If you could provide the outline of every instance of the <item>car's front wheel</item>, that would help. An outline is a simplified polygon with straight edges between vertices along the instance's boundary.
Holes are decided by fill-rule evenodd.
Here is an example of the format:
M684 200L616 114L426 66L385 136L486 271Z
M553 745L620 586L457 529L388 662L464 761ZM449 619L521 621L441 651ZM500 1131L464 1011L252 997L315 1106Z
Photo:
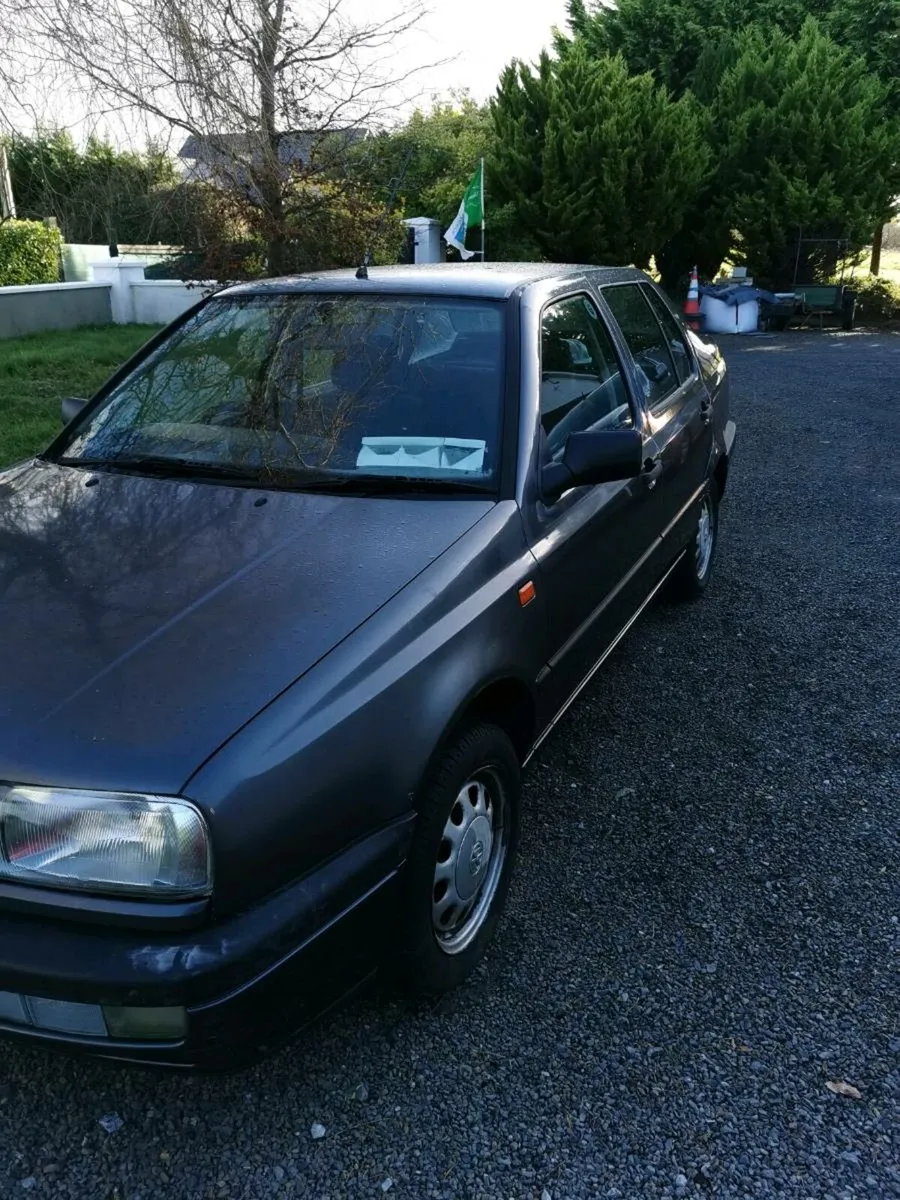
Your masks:
M520 820L520 770L517 755L507 735L497 727L479 722L461 730L439 759L423 789L419 805L419 817L405 872L399 965L402 981L409 992L431 994L446 992L461 983L480 960L490 940L506 898L516 852Z
M672 576L669 592L671 599L678 601L688 601L702 596L711 578L717 545L719 516L718 493L715 481L710 480L701 499L696 531Z

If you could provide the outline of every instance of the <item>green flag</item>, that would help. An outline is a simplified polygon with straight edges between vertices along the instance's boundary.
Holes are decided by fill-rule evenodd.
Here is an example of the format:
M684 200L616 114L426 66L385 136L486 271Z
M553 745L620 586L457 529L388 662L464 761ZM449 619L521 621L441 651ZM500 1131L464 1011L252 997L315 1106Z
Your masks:
M482 159L477 170L468 185L456 217L444 235L445 241L456 248L464 259L470 259L475 252L467 249L465 245L466 234L470 226L484 225L484 164Z

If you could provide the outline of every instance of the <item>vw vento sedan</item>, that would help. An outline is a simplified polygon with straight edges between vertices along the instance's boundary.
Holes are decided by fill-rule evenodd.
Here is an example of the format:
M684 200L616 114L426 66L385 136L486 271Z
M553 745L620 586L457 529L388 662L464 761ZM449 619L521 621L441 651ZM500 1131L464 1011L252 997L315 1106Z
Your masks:
M524 265L466 266L333 273L233 287L205 301L154 339L88 402L64 401L67 426L44 455L0 473L0 1025L4 1034L121 1059L183 1066L226 1065L312 1017L388 960L407 987L436 994L460 983L486 950L508 889L521 825L520 769L659 589L697 597L709 582L735 434L721 355L685 329L654 284L636 270Z

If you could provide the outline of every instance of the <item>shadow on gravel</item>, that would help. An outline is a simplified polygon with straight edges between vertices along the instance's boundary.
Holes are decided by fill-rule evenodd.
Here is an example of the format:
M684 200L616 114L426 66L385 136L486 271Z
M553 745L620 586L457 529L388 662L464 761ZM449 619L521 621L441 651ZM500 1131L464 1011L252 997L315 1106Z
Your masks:
M774 1196L795 1198L899 1196L900 1009L897 863L900 850L897 611L900 468L884 451L900 438L895 366L898 336L813 334L722 341L731 369L740 441L723 515L716 582L700 605L651 610L546 746L527 778L525 836L509 905L488 961L468 986L436 1005L407 1009L383 991L370 995L258 1067L237 1076L198 1078L133 1072L4 1047L0 1068L0 1193L106 1198L307 1196L512 1197ZM859 1101L835 1095L828 1082L855 1085ZM113 1112L125 1122L110 1136L97 1121Z

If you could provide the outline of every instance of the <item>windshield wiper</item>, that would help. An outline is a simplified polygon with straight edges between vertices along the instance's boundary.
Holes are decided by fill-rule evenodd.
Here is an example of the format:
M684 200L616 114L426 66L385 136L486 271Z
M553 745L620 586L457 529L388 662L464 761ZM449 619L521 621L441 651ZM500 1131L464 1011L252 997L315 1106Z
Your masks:
M298 476L294 485L297 490L310 491L348 491L356 494L375 495L427 493L451 494L472 494L491 495L491 489L483 484L477 484L465 479L443 477L384 475L359 472L348 472L343 474Z
M464 493L490 494L490 489L465 479L442 477L384 475L359 472L326 473L308 469L284 467L245 467L172 456L140 455L125 457L61 457L55 460L60 465L100 471L147 474L157 477L184 479L212 479L273 489L318 492L342 491L370 495L429 493L457 494Z
M101 458L60 457L54 461L61 465L103 471L128 473L135 472L161 477L186 479L197 478L220 479L233 482L260 483L267 477L264 469L242 467L180 457L146 455L140 456Z

